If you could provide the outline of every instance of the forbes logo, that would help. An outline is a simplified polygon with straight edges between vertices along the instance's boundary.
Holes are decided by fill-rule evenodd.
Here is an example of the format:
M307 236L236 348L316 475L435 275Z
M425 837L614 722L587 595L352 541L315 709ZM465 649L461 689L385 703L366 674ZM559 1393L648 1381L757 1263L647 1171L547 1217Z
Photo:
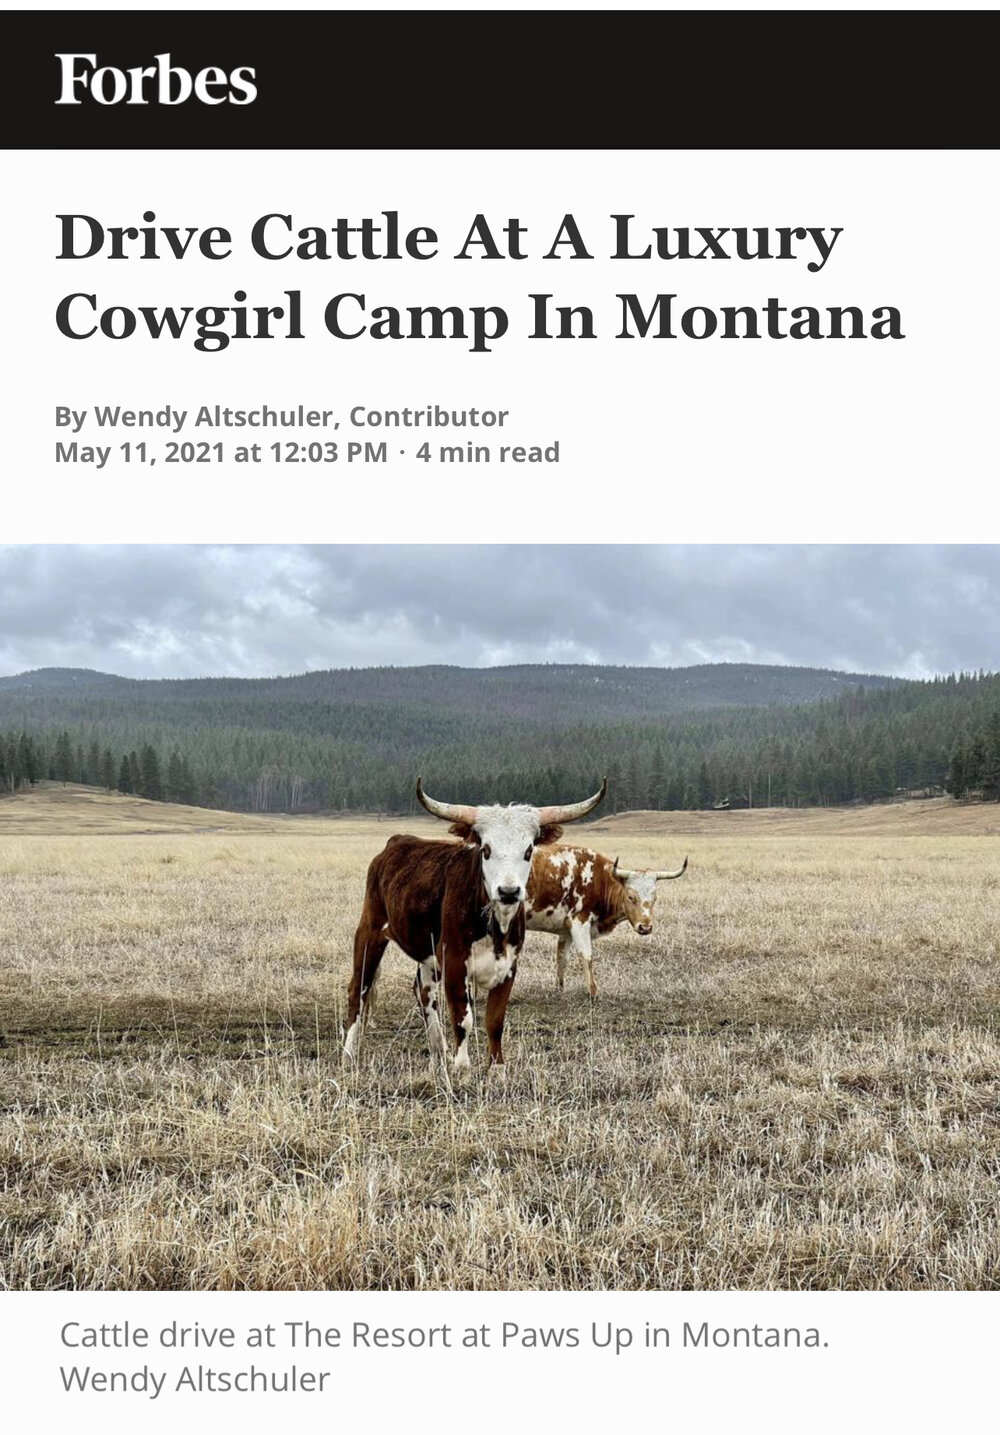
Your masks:
M61 66L61 92L55 103L61 105L77 105L83 103L82 96L88 95L100 105L145 105L152 102L170 106L180 105L193 98L206 105L224 104L247 105L256 99L255 70L244 66L226 72L216 67L207 67L193 76L187 69L171 65L170 53L155 55L156 64L143 68L131 68L124 71L111 66L98 66L96 54L56 54Z

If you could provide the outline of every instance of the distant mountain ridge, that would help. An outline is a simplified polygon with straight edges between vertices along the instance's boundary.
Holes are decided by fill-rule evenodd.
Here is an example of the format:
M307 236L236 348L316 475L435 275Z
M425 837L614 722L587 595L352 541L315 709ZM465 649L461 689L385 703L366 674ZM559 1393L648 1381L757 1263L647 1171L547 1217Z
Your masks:
M83 668L44 667L12 675L0 676L0 689L12 690L45 688L50 689L69 688L75 686L91 687L127 684L130 680L121 676Z
M452 713L481 711L485 703L495 712L523 720L560 718L563 722L698 711L706 708L791 706L836 696L851 687L886 688L904 681L886 675L775 665L722 663L673 668L596 665L516 665L478 668L438 665L332 669L266 678L211 677L180 679L134 679L87 669L45 668L0 678L0 696L7 694L72 698L77 695L131 698L145 706L150 702L171 705L210 700L253 708L276 699L298 703L353 704L371 702L435 708Z

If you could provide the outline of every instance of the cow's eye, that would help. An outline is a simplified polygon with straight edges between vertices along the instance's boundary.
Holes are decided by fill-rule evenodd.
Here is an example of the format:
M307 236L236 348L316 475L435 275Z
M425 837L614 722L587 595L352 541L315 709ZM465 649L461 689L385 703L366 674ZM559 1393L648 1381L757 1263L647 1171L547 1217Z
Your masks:
M488 860L491 856L491 848L488 844L483 847L482 852L482 856L484 860Z
M524 855L524 860L529 861L532 859L533 848L530 844Z

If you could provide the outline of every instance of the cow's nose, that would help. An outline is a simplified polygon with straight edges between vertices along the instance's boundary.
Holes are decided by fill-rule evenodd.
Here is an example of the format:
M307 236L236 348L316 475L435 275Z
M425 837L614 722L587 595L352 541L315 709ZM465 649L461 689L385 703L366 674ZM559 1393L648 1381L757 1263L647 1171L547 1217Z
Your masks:
M651 924L640 924L638 927L638 931L640 935L647 935L651 934L652 928Z
M506 887L502 886L498 888L498 894L500 899L503 904L508 905L515 903L520 900L521 895L521 891L519 887Z

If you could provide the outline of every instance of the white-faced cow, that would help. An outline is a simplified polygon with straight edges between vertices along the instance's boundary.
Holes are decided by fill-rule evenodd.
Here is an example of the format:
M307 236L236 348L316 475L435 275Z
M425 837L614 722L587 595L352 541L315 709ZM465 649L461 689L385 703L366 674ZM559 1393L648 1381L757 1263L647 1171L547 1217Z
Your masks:
M598 936L611 931L626 919L640 935L647 936L652 930L657 882L681 877L687 868L688 859L675 871L621 869L616 861L586 848L560 846L540 847L534 854L525 907L527 929L557 934L557 984L562 989L569 953L576 950L583 963L591 997L597 996L595 943Z
M502 1036L506 1010L525 933L524 898L536 844L557 841L562 824L580 819L596 807L606 793L606 778L598 792L584 801L563 806L469 806L440 802L425 794L418 779L417 798L429 812L447 822L460 842L428 840L406 835L393 836L369 865L364 906L355 937L353 971L348 997L346 1056L355 1056L366 1016L366 1001L390 939L417 963L414 988L430 1045L432 1065L445 1060L446 1044L439 1012L439 985L443 983L454 1031L456 1069L469 1066L468 1036L475 1020L471 993L487 991L486 1028L491 1062L502 1063Z

